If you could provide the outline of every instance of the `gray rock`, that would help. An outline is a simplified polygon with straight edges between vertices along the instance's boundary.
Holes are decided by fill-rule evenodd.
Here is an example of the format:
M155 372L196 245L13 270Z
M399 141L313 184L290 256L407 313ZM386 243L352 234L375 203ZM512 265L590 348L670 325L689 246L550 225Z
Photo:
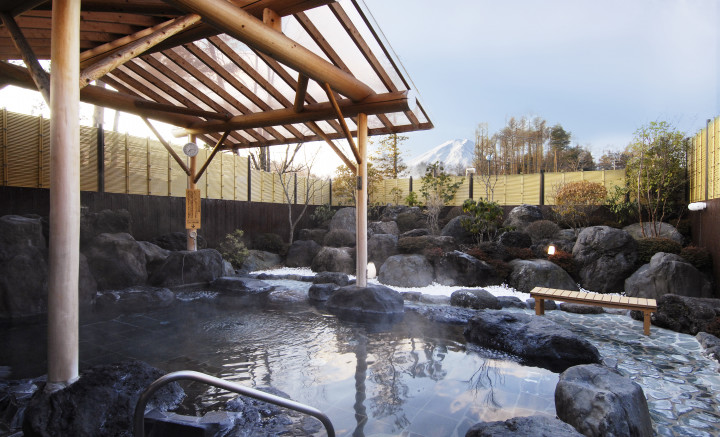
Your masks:
M647 402L642 389L637 383L602 365L591 364L572 367L561 373L555 392L555 404L558 417L571 425L585 436L601 437L608 436L650 437L654 435Z
M223 260L223 271L222 276L232 276L236 274L235 270L230 262Z
M319 244L312 240L296 240L289 248L285 263L286 267L308 267L311 265L312 261L322 247Z
M346 207L338 210L332 218L329 224L329 231L338 230L343 230L355 233L356 227L356 209L353 207Z
M625 280L625 292L627 296L657 299L666 294L670 293L690 297L709 298L713 296L712 286L705 276L691 264L678 255L668 253L658 252L651 258L650 263L644 265Z
M116 234L100 234L87 244L84 251L91 271L96 280L99 290L113 290L122 289L138 285L144 285L148 279L145 252L143 248L130 234L124 233Z
M418 207L412 207L405 211L397 214L396 222L401 233L402 233L416 229L427 228L427 219L425 215Z
M162 264L172 251L170 251L150 242L144 241L137 241L140 247L145 256L146 264L146 269L148 273L149 277L156 267Z
M243 262L242 267L243 271L247 271L249 272L261 270L269 270L282 264L282 258L278 254L270 252L258 250L249 250L248 255Z
M85 213L81 215L80 224L80 234L81 244L84 245L88 243L97 236L103 233L113 234L120 233L132 234L131 221L130 213L125 209L113 210L107 209L96 213Z
M269 303L280 305L296 305L302 303L306 303L308 300L308 293L307 291L295 288L292 289L284 287L278 287L268 293L267 299Z
M515 296L498 296L497 299L501 309L508 308L513 308L526 309L528 308L527 304L517 297Z
M355 250L351 248L341 248L323 247L314 258L311 264L311 269L316 272L323 272L327 271L332 272L340 272L348 274L355 274L356 267L354 258L355 254Z
M441 236L425 235L427 236L409 237L400 237L398 240L398 250L400 253L411 254L421 254L429 250L439 248L444 252L455 249L455 241L452 237L446 236Z
M533 288L538 286L558 289L573 290L578 290L577 284L565 270L550 261L542 259L525 260L517 259L509 263L512 269L508 279L508 285L522 292L530 292Z
M47 291L48 279L47 252L40 219L9 215L0 217L0 319L18 318L42 314L47 311Z
M502 234L499 239L499 242L506 247L526 248L530 248L532 245L532 240L529 234L521 231L509 231Z
M720 338L706 332L701 332L696 335L696 338L709 356L718 361L720 361Z
M349 284L349 279L348 275L342 273L336 272L320 272L313 278L312 282L315 284L330 283L335 284L339 286L345 286Z
M149 310L167 307L173 304L175 300L175 296L173 292L167 288L163 288L146 286L137 286L119 290L110 290L100 291L96 294L93 302L96 308L101 309L112 309L125 312L141 312Z
M555 301L553 300L549 300L545 299L543 300L544 306L544 310L547 311L557 310L557 305ZM535 309L535 304L536 302L534 298L531 298L526 300L527 308L533 310Z
M387 205L383 210L381 217L381 220L386 221L397 221L398 214L409 211L413 208L405 205Z
M454 325L466 325L476 314L476 310L468 308L457 307L445 305L419 305L410 303L405 306L407 312L415 313L433 322Z
M546 368L552 371L562 371L574 365L596 363L600 363L600 355L597 349L591 343L557 324L543 317L516 312L478 310L478 315L471 320L465 329L464 333L467 340L481 346L499 350L518 356L529 364Z
M302 229L299 231L298 238L300 240L310 240L315 241L318 245L322 245L325 237L328 231L325 229Z
M287 250L287 246L283 238L279 235L275 233L249 233L244 235L243 240L244 240L248 249L249 249L277 254L284 254Z
M579 234L573 250L573 257L579 268L579 275L582 287L588 290L603 293L618 293L623 291L625 279L633 273L637 255L637 243L629 234L621 230L605 226L595 226L586 228Z
M478 286L497 285L501 283L501 279L494 268L489 264L474 257L459 251L453 251L445 254L435 260L434 265L435 279L439 284L446 285Z
M423 255L395 255L388 258L381 267L379 272L378 279L382 284L404 287L424 287L430 285L433 280L433 267Z
M368 223L368 235L370 236L378 234L387 234L397 236L401 233L400 232L396 222L394 221L377 221Z
M657 326L678 332L695 335L702 331L705 331L708 325L720 316L720 299L710 299L694 298L671 294L665 294L657 300L658 311L652 314L652 323Z
M559 307L561 311L578 314L601 314L605 312L603 308L599 306L586 305L582 304L564 302L560 303Z
M79 258L79 275L78 292L79 304L82 306L91 304L94 297L98 289L97 282L91 272L86 256L80 253Z
M355 231L350 231L342 229L335 229L329 231L326 235L323 242L323 246L336 247L354 247L356 244L356 235Z
M328 300L333 293L341 287L336 284L332 283L321 283L317 284L313 284L310 288L308 292L308 296L311 300L323 302Z
M250 295L266 293L272 291L275 287L261 280L251 278L234 276L218 277L211 285L212 289L219 291Z
M203 249L196 251L178 251L172 252L164 262L153 273L149 280L151 285L165 287L169 287L188 284L205 283L210 283L224 274L223 261L222 257L218 251L214 249Z
M675 227L670 224L663 222L657 223L657 235L655 235L652 222L643 222L642 225L639 223L632 224L623 228L623 230L632 236L636 240L641 238L652 237L668 238L682 245L684 242L684 238L680 232ZM645 231L645 236L643 236L643 228Z
M473 236L467 231L463 227L461 223L463 218L467 219L470 216L462 215L453 218L444 226L440 234L442 236L449 236L453 238L458 244L469 243L473 241Z
M142 391L154 381L166 373L140 361L124 361L116 364L94 366L84 370L80 378L75 382L67 387L50 393L40 389L36 391L25 412L23 430L25 436L62 436L93 437L99 435L125 437L132 437L132 418L137 401ZM160 389L150 400L147 408L165 411L177 407L185 395L182 388L174 381Z
M183 251L187 250L187 234L184 232L173 232L154 238L150 242L164 249L172 251ZM203 249L207 248L207 243L202 235L198 234L197 237L197 249Z
M399 235L399 238L410 237L416 237L430 235L430 233L429 229L425 228L421 228L417 229L413 229L405 232Z
M397 243L399 238L395 235L389 234L375 234L370 237L367 244L368 260L370 262L374 262L376 266L380 266L391 256L398 254Z
M461 289L453 292L450 297L450 305L455 306L476 309L501 309L501 307L497 297L496 297L486 290L482 289Z
M517 230L522 230L531 222L544 219L542 213L539 207L532 205L524 204L511 209L503 223L503 227L513 227Z
M523 437L581 437L582 435L570 425L558 419L545 416L529 416L512 418L505 421L485 422L477 423L470 428L465 435L465 437L504 437L508 436Z
M363 320L367 317L372 318L378 317L382 319L386 316L392 318L397 317L401 317L404 312L404 305L402 297L397 291L382 285L369 285L366 287L359 287L355 285L348 285L337 290L330 296L326 303L326 307L334 313L339 315L344 318Z
M450 297L448 296L441 295L421 294L420 301L422 303L434 305L450 305Z

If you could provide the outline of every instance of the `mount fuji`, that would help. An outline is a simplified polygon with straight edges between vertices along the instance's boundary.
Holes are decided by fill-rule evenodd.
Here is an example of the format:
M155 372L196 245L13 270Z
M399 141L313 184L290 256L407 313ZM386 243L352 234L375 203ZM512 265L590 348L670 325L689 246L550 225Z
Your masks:
M474 142L468 139L456 139L445 142L415 158L409 161L407 172L415 178L424 176L425 170L428 165L437 161L442 163L446 172L450 173L454 173L456 169L464 169L472 166L475 145Z

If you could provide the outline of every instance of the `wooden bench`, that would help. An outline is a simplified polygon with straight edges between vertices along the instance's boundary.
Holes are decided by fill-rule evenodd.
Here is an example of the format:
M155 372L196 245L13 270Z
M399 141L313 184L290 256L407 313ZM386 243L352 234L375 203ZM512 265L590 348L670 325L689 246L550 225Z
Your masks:
M655 299L651 299L631 297L565 290L547 288L543 287L535 287L530 293L531 297L535 298L535 310L537 315L544 315L544 300L546 299L597 306L618 308L643 311L644 315L644 334L650 336L650 321L651 313L657 311L657 304Z

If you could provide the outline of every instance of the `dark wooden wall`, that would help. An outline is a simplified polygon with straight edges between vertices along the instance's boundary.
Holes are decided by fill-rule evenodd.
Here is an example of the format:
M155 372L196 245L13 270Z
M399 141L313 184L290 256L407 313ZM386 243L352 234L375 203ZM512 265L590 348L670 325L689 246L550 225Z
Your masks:
M720 295L720 199L706 200L707 208L702 211L689 211L689 218L691 222L692 236L693 244L708 249L712 256L713 262L714 283L716 295Z
M202 199L202 228L198 233L207 240L209 247L216 247L225 235L237 229L242 229L246 234L259 233L276 233L288 241L289 233L288 208L285 204L207 199ZM91 212L98 212L105 209L125 209L130 212L132 219L132 232L135 239L146 241L163 234L174 232L185 232L185 199L181 197L154 196L90 192L82 191L81 196L81 204ZM49 213L49 189L24 188L0 186L0 215L17 214L36 214L47 217ZM295 230L311 227L310 215L316 207L311 205ZM302 210L302 205L294 205L294 218Z

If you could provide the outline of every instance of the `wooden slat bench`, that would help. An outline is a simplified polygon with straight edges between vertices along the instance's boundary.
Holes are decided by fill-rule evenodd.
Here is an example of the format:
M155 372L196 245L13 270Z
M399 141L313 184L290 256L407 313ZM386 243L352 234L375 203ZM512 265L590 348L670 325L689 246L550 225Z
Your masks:
M597 306L618 308L643 311L644 315L644 335L650 335L650 321L651 313L657 311L657 304L655 299L651 299L631 297L565 290L540 287L535 287L530 293L531 297L535 298L535 310L537 315L544 315L544 300L546 299Z

